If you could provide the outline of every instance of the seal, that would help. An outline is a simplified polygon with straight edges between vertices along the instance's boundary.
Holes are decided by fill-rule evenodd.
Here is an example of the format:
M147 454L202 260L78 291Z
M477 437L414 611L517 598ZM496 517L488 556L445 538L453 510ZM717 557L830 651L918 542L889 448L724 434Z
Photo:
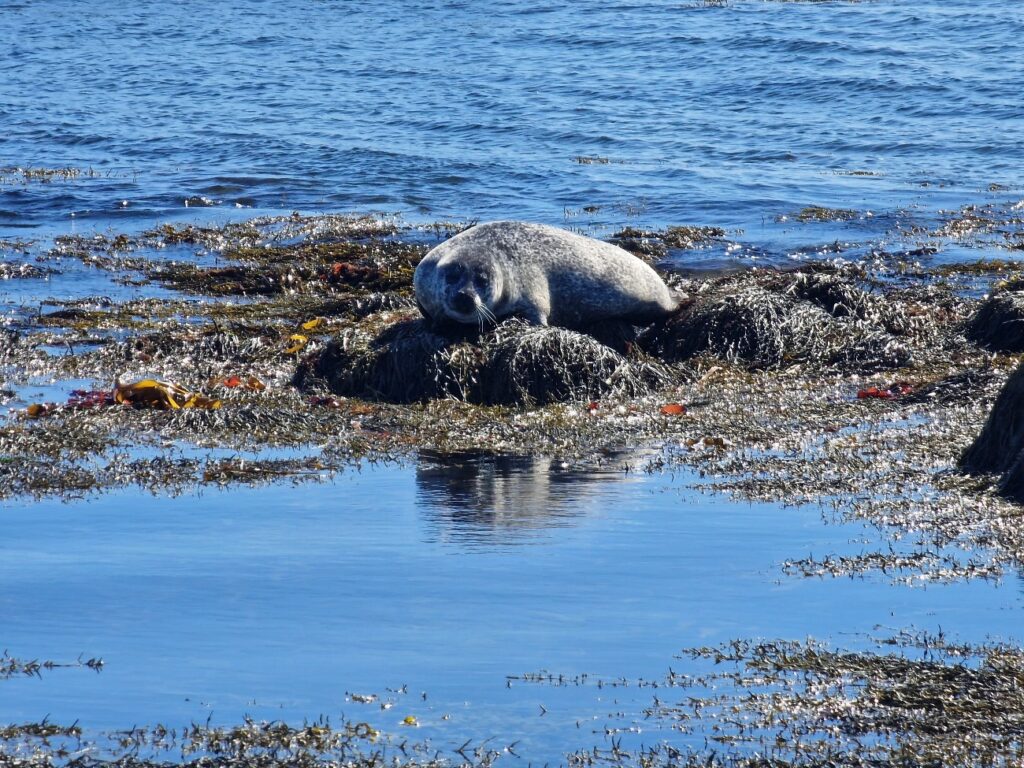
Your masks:
M536 325L553 325L578 329L610 319L644 325L666 317L677 309L677 303L666 284L650 266L621 248L550 226L512 221L498 221L475 225L429 251L417 267L413 278L417 303L424 316L438 324L455 323L483 326L514 315Z

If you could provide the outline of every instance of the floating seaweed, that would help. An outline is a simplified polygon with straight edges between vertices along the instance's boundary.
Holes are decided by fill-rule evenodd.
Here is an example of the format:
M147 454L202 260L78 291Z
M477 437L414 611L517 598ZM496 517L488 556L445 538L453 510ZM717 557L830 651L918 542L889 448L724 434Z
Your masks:
M859 215L857 211L846 209L831 208L815 205L809 205L797 212L793 217L801 222L848 221L856 219Z

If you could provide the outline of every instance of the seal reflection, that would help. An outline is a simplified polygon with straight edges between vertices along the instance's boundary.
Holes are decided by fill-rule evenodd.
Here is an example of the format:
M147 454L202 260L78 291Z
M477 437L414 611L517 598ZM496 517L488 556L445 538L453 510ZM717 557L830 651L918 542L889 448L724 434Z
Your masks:
M600 464L581 467L566 466L558 459L545 456L494 455L481 452L442 453L425 450L420 452L416 472L417 500L435 540L472 544L523 544L543 537L544 531L568 526L595 508L600 491L611 483L636 482L641 479L635 471L642 465L644 454L634 451L609 453Z

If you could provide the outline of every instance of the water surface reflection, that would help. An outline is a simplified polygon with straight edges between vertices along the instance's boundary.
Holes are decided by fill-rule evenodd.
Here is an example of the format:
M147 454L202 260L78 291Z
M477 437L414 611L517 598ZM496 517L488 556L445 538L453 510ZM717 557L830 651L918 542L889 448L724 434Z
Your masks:
M522 544L541 537L546 530L567 527L576 519L592 510L598 489L611 483L632 483L640 479L633 473L645 457L642 451L620 451L607 453L599 464L573 465L549 456L496 455L483 452L442 453L435 451L421 451L416 470L416 500L427 523L431 540L453 540L465 544Z

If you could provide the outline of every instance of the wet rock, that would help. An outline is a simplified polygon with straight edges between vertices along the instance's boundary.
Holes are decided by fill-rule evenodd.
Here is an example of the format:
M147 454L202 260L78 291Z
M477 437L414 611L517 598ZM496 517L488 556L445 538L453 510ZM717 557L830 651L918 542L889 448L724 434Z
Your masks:
M639 342L646 351L668 361L686 360L701 352L710 352L732 362L742 362L756 368L779 368L797 364L846 372L869 373L908 365L913 359L912 350L876 324L859 320L857 316L865 302L864 296L819 276L805 276L788 283L772 277L763 282L727 283L710 297L700 297L679 315L642 333Z
M1020 365L1010 377L999 394L979 435L963 454L959 463L960 469L969 474L981 474L996 473L1003 474L998 487L1002 494L1018 502L1024 502L1024 365Z
M652 361L629 359L590 335L561 328L531 326L517 320L509 320L477 338L469 329L434 329L417 318L390 326L372 340L345 333L318 355L302 364L293 383L305 389L320 385L337 394L404 403L451 397L480 404L531 405L596 398L611 395L636 396L668 383L667 369Z
M968 338L979 345L994 351L1005 352L1024 352L1024 291L1007 291L994 294L981 303L978 309L968 322L965 331Z

